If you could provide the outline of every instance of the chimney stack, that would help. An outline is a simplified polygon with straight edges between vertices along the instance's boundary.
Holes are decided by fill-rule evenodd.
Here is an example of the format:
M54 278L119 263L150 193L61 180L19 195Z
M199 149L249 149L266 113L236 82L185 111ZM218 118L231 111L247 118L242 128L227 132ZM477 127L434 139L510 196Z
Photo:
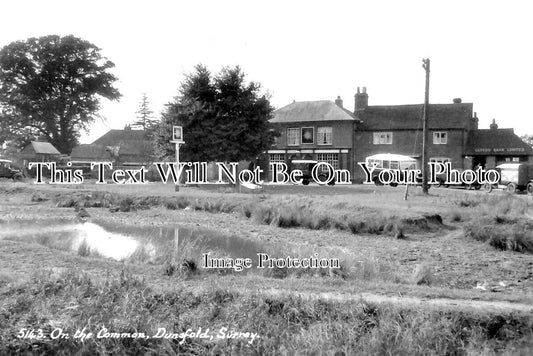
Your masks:
M337 96L337 99L335 100L335 104L341 108L343 108L343 101L340 96Z
M494 118L492 121L492 122L489 127L490 127L491 130L495 130L498 129L498 125L496 123Z
M368 95L366 92L366 87L362 87L362 94L360 91L360 87L357 87L357 92L355 95L355 100L354 115L358 116L361 113L368 107Z
M471 129L474 130L478 130L478 128L479 120L477 116L477 112L474 112L471 121Z
M460 98L454 98L453 101L454 104L458 104L462 103L462 99Z

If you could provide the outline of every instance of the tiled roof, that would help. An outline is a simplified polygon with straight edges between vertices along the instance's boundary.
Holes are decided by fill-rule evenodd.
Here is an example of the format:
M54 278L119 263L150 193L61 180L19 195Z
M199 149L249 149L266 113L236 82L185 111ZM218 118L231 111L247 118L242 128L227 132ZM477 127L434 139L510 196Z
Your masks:
M112 148L118 147L118 153L121 157L130 156L129 159L133 156L137 156L141 160L146 156L151 154L152 150L152 145L145 130L138 130L126 129L124 130L111 130L96 140L91 144L83 144L75 147L71 154L71 160L76 161L97 160L101 159L108 160L112 158L111 152Z
M131 129L121 130L114 129L109 131L105 134L92 143L107 146L114 146L119 144L119 142L126 141L140 141L149 140L147 134L146 130L135 130Z
M274 112L274 118L269 121L272 123L319 121L354 121L358 119L348 110L341 108L333 102L328 100L323 100L321 101L314 101L294 102L286 106L279 109Z
M423 104L417 105L368 106L362 113L358 114L363 123L357 129L366 130L386 130L409 129L421 129L423 120ZM456 103L452 104L430 104L428 111L428 129L464 129L468 128L472 117L473 107L473 103Z
M147 150L149 146L149 141L130 141L123 141L115 145L106 146L98 144L84 144L74 147L71 154L71 159L75 161L78 160L110 159L111 157L108 147L119 147L118 153L122 156L126 155L139 156L143 156L147 154Z
M72 152L70 156L73 161L82 160L106 159L110 159L110 156L108 152L106 152L106 147L102 145L92 144L82 144L73 148Z
M533 154L533 149L516 135L513 129L483 129L470 131L467 140L465 155L494 154L498 154L511 156L516 155L528 155Z
M52 144L48 142L33 141L30 143L30 147L26 147L29 149L32 149L34 153L38 154L42 154L59 155L61 154Z

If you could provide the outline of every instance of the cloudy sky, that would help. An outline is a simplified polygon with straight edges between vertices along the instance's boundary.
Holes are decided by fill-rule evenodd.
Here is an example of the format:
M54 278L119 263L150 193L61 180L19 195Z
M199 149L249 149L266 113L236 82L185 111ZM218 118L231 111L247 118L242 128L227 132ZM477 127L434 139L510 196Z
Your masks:
M422 65L422 58L431 58L430 103L451 103L454 98L462 98L463 102L472 102L480 120L480 128L487 128L494 117L500 127L513 127L518 134L533 133L533 116L529 107L533 96L533 35L532 7L527 1L369 1L176 1L92 1L1 1L0 46L30 37L53 34L64 35L72 34L87 40L101 48L103 55L115 63L114 72L119 79L117 85L123 96L120 102L104 102L101 110L107 121L95 123L81 142L91 142L111 128L120 128L134 120L142 94L146 92L153 111L158 114L175 95L183 76L200 62L216 73L224 65L240 65L251 80L261 82L264 92L269 92L274 107L281 107L293 101L333 99L340 94L346 107L351 108L357 87L367 86L370 105L423 103L425 74Z

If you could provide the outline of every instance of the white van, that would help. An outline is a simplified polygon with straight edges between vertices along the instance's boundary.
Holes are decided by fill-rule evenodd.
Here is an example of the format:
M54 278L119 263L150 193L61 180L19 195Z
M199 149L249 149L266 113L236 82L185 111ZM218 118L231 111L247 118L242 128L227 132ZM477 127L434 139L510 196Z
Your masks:
M398 170L413 170L417 168L416 159L405 155L393 154L388 153L386 154L378 154L366 157L365 161L366 165L369 169L374 166L375 168L372 174L372 180L377 186L382 184L378 177L380 172L385 169ZM396 183L391 183L390 186L396 186Z

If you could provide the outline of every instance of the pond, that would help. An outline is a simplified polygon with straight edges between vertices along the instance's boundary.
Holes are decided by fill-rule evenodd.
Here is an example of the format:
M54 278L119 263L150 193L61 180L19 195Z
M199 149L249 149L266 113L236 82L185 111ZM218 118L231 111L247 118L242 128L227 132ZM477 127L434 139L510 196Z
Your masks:
M207 253L222 258L250 258L256 261L258 252L265 252L265 248L261 243L242 238L234 235L225 235L215 230L199 228L187 228L179 226L146 227L110 224L99 221L87 222L74 222L66 220L56 219L55 220L33 221L16 220L0 223L0 239L40 244L49 248L72 252L82 256L98 256L127 261L160 264L170 260L179 261L186 257L200 262L203 253Z

